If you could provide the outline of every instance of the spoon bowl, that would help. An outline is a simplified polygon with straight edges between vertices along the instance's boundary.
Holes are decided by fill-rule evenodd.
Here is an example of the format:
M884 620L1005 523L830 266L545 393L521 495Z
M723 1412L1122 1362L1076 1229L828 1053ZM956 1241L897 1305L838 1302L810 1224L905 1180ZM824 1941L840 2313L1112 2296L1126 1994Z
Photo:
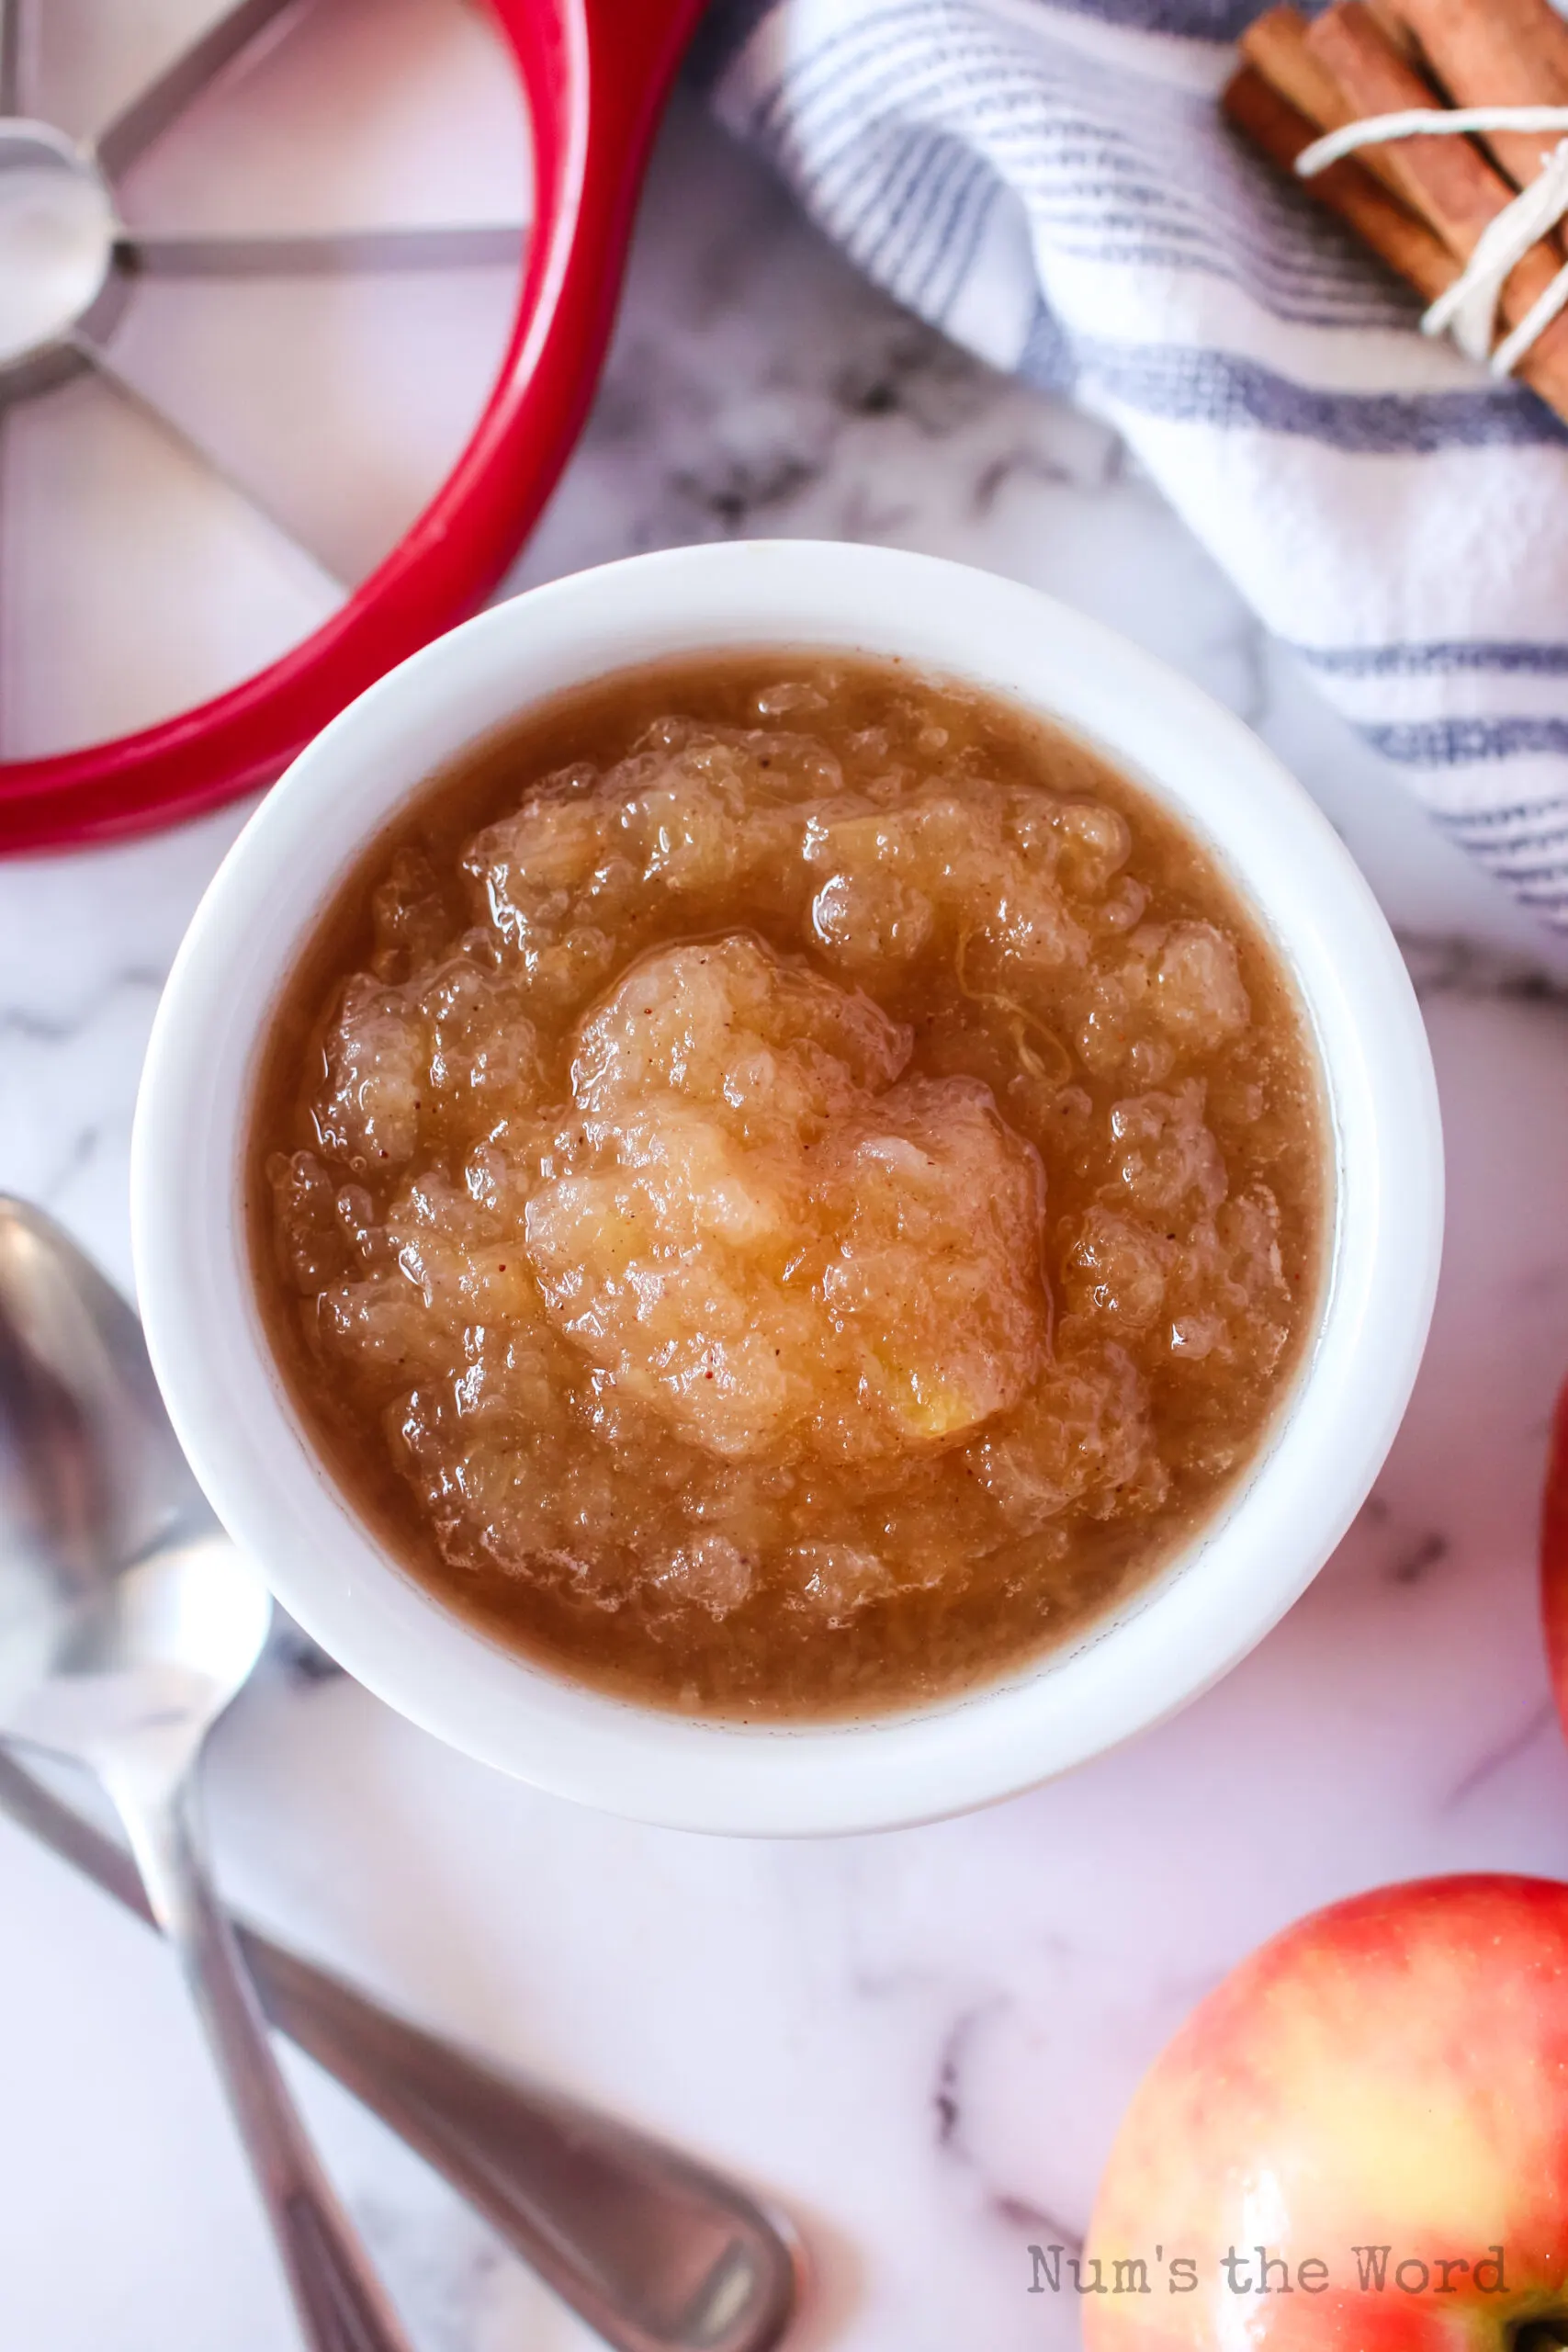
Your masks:
M161 1548L122 1571L100 1589L61 1609L37 1608L15 1648L0 1627L0 1735L75 1761L108 1777L130 1742L157 1748L178 1770L195 1757L210 1727L248 1679L267 1640L272 1603L265 1585L224 1537L215 1535Z
M0 1733L99 1769L113 1745L155 1724L160 1742L195 1753L209 1726L248 1678L267 1635L271 1604L264 1583L222 1536L175 1442L154 1385L137 1318L114 1289L35 1209L0 1200Z
M0 1734L112 1775L130 1745L156 1751L168 1773L188 1769L212 1724L248 1679L266 1640L272 1603L263 1580L221 1533L167 1426L135 1316L116 1291L38 1210L0 1199Z
M218 1524L176 1442L156 1386L138 1318L121 1296L51 1219L23 1202L0 1197L0 1510L6 1568L0 1610L20 1582L31 1578L60 1588L62 1600L87 1593L164 1539L214 1532Z

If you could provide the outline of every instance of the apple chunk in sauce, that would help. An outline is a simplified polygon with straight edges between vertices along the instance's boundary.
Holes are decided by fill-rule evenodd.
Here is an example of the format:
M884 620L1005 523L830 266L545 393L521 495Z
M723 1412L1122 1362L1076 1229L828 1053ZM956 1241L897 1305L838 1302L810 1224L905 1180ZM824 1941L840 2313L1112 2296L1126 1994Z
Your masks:
M389 1543L448 1600L526 1651L601 1684L677 1707L780 1716L909 1704L1004 1669L1099 1614L1169 1557L1257 1450L1299 1353L1314 1299L1325 1190L1315 1077L1288 980L1201 847L1082 747L998 703L874 666L717 660L618 681L527 721L432 790L343 896L279 1016L256 1114L258 1273L279 1356L332 1465Z
M758 942L741 937L663 951L640 964L582 1027L570 1074L581 1122L558 1155L561 1172L532 1195L525 1213L527 1252L551 1319L621 1392L645 1401L692 1442L717 1458L750 1459L795 1446L831 1461L908 1453L973 1431L1031 1388L1043 1358L1046 1314L1039 1268L1042 1190L1037 1159L1002 1123L987 1091L970 1079L903 1079L911 1039L864 995L782 961Z

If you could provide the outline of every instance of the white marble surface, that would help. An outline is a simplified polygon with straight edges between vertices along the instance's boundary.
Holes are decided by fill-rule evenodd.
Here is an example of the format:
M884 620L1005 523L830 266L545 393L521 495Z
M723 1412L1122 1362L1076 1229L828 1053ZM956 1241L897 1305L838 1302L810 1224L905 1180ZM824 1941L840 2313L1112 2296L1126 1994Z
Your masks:
M1402 804L1095 424L984 375L870 297L686 107L663 140L614 357L588 435L517 578L524 582L632 548L736 530L871 537L960 555L1039 582L1120 624L1247 716L1292 762L1350 840L1404 936L1421 981L1449 1121L1452 1220L1437 1327L1413 1408L1371 1506L1314 1589L1240 1671L1174 1723L1063 1782L972 1819L879 1838L776 1847L694 1839L592 1816L506 1783L434 1745L348 1684L276 1661L223 1727L211 1793L225 1877L254 1911L419 2014L581 2088L744 2171L795 2210L818 2256L820 2290L803 2341L858 2352L1034 2352L1077 2340L1073 2312L1027 2296L1029 2240L1082 2232L1102 2157L1137 2074L1194 1998L1258 1939L1314 1903L1390 1876L1476 1865L1568 1872L1568 1763L1550 1713L1534 1611L1532 1531L1549 1396L1568 1356L1568 964ZM0 2344L15 2352L273 2352L292 2342L264 2238L174 1976L151 1939L0 1825ZM243 811L134 847L0 868L0 1183L44 1202L126 1280L126 1148L139 1061L158 990L188 914ZM303 2088L334 2168L405 2304L419 2352L559 2352L589 2341L457 2206L338 2094L312 2078Z

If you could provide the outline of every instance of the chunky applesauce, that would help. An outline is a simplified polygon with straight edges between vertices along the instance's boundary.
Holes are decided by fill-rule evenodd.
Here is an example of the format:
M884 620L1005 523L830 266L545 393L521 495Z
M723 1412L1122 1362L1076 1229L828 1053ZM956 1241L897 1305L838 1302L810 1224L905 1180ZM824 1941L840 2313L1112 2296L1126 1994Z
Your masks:
M1330 1184L1315 1063L1286 972L1203 845L1081 743L999 701L883 664L775 654L710 658L617 678L525 718L431 785L341 893L276 1013L254 1118L252 1232L268 1324L297 1404L339 1480L399 1557L447 1601L528 1654L602 1687L682 1710L762 1719L887 1711L956 1691L1065 1639L1152 1575L1211 1513L1258 1452L1309 1339L1320 1280Z

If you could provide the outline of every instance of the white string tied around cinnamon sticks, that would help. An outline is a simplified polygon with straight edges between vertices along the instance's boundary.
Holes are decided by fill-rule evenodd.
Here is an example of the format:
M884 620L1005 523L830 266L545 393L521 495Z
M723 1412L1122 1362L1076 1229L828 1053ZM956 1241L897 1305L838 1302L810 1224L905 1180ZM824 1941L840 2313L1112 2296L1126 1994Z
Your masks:
M1510 334L1493 347L1499 298L1508 276L1528 252L1568 217L1568 136L1545 157L1542 170L1483 231L1463 271L1424 313L1421 331L1433 336L1450 329L1460 348L1500 378L1510 374L1554 318L1568 306L1568 264L1562 267ZM1568 107L1484 106L1461 108L1415 108L1372 117L1345 125L1314 141L1298 156L1293 169L1309 178L1362 147L1421 135L1462 136L1496 130L1568 134Z

